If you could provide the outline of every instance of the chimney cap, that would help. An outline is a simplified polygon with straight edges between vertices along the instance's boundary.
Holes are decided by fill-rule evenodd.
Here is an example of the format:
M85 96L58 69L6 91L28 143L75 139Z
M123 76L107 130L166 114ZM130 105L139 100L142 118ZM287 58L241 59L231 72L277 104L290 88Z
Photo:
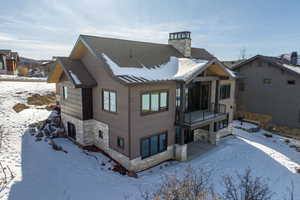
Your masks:
M181 32L177 32L169 33L169 40L174 40L187 39L191 39L191 32L189 31L183 31Z

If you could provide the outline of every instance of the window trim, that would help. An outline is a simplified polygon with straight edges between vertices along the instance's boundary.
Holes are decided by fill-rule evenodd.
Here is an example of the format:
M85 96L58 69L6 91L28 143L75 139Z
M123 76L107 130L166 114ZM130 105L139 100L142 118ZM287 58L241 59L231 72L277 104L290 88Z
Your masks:
M222 100L230 99L231 97L231 84L229 83L225 83L227 84L221 84L219 90L219 99ZM228 98L227 96L224 98L222 98L222 87L228 87L229 85L229 94Z
M169 110L169 90L167 89L162 89L162 90L144 91L140 93L140 111L141 115L147 115L157 113L164 112ZM156 111L152 111L151 108L151 94L158 94L158 110ZM143 95L146 95L144 94L149 94L149 111L143 111ZM166 107L162 108L161 107L161 93L167 93L166 99L167 97Z
M118 97L117 92L116 90L108 89L103 88L101 93L103 94L101 94L102 98L102 111L109 112L107 113L112 113L116 114L118 112L118 108L117 104L118 100L117 101ZM111 111L111 108L110 95L111 92L115 93L115 103L116 111ZM104 92L108 92L109 94L109 100L108 104L109 102L108 108L110 109L106 110L104 107Z
M166 151L167 151L168 145L168 131L164 131L157 134L154 134L149 136L140 138L140 155L141 159L149 158L150 157ZM157 153L151 154L151 137L156 137L154 136L158 136L157 151L158 149ZM149 154L149 155L143 157L142 154L142 145L144 140L149 140L148 150ZM166 135L166 147L165 145L164 150L160 151L160 136L162 135Z

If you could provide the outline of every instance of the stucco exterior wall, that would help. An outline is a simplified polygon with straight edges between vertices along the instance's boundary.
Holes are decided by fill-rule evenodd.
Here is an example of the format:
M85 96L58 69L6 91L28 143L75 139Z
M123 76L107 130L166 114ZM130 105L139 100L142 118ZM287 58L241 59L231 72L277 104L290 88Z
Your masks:
M140 156L140 142L142 138L147 137L158 134L163 132L168 131L168 145L174 144L175 136L175 126L174 128L175 113L176 105L175 107L176 85L175 81L170 83L162 84L145 85L135 86L130 88L131 125L131 158L136 158ZM144 92L159 91L161 90L167 90L169 95L168 98L168 110L166 111L151 114L143 115L141 113L141 94Z
M87 69L93 76L97 82L97 87L93 88L93 116L95 120L108 124L109 128L109 146L116 151L120 152L129 157L129 139L128 110L128 88L117 81L110 75L107 67L103 61L95 57L89 52L85 50L85 54L82 56L81 60L87 68ZM102 93L103 89L107 89L116 91L117 95L117 113L112 113L102 110ZM123 150L117 146L117 140L118 136L124 138L125 145Z
M300 128L299 116L300 114L300 101L299 103L300 95L300 80L299 75L296 75L290 72L284 71L278 67L258 59L247 64L239 69L240 75L244 77L243 81L245 90L241 91L237 86L237 106L238 110L243 111L261 114L270 115L272 116L272 123L279 125L284 125L295 128ZM272 79L272 84L264 84L263 81L266 77ZM286 80L296 80L296 85L288 85Z

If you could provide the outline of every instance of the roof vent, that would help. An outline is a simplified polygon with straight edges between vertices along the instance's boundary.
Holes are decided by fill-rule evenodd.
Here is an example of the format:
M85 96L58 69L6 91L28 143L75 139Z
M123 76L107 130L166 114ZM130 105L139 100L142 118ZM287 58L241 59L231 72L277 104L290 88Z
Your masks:
M298 56L297 52L292 52L291 56L291 60L290 60L292 65L297 65L298 63Z
M169 39L168 44L172 45L175 48L186 57L191 57L191 32L187 31L182 31L184 32L179 32L169 33Z

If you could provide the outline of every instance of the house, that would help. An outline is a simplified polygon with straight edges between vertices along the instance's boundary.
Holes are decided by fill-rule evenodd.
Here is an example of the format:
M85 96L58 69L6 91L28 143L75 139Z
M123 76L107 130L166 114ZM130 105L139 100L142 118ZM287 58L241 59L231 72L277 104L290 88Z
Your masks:
M259 55L253 57L233 67L233 68L242 78L237 80L237 89L236 96L237 112L244 116L247 112L250 119L256 116L257 121L269 118L270 122L269 123L281 126L287 126L293 128L300 128L300 101L299 103L300 95L299 91L300 89L300 63L296 51L288 57L284 55L277 57L271 57Z
M55 60L36 60L28 58L20 57L20 61L18 63L17 67L18 75L23 76L39 77L43 77L48 76L51 66L54 61Z
M231 134L227 124L233 120L235 81L235 74L204 49L191 47L191 32L185 32L169 33L169 44L162 44L80 35L69 57L57 57L52 74L48 76L48 82L56 83L61 109L61 117L67 129L69 137L83 146L94 145L100 148L129 170L134 171L140 171L170 159L175 159L183 161L200 152L216 144L221 136Z
M17 52L13 52L10 50L0 50L0 74L16 74L17 72L17 64L19 60L19 56Z

